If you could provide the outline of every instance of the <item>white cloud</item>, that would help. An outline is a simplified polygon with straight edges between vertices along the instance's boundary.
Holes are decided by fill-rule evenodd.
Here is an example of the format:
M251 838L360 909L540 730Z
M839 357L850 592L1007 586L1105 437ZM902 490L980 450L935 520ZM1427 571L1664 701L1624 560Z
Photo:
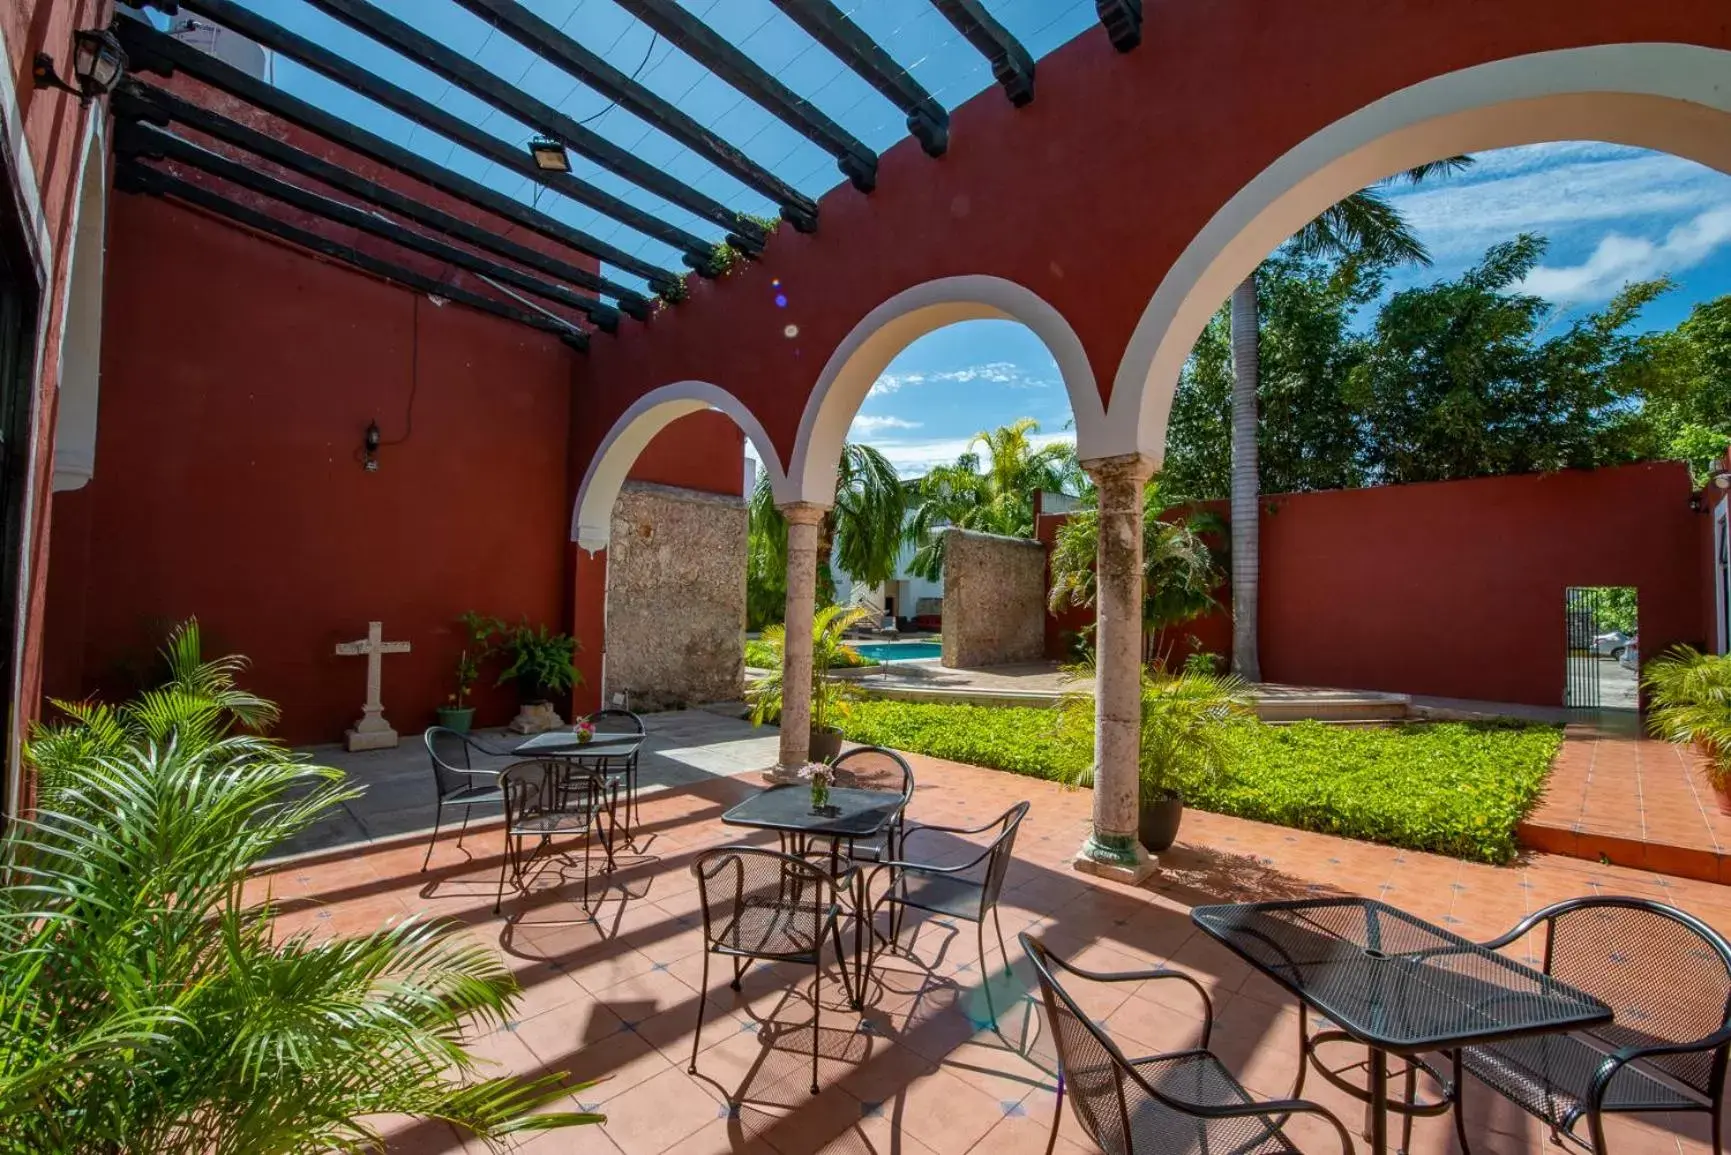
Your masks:
M1682 271L1700 263L1731 240L1731 205L1705 211L1671 228L1660 242L1616 232L1604 236L1584 263L1571 266L1537 266L1521 285L1523 290L1556 302L1602 301L1608 299L1627 283Z
M1724 204L1731 195L1731 177L1669 154L1586 142L1570 142L1481 153L1474 168L1412 188L1395 187L1389 195L1442 266L1475 259L1490 245L1525 230L1558 237L1571 230L1616 223L1627 229L1632 222L1671 222Z
M851 434L867 435L891 429L913 429L920 428L922 423L887 415L860 415L855 418L850 430Z
M953 370L921 372L887 373L881 375L873 385L867 396L884 396L898 391L905 386L910 385L981 382L1011 388L1044 388L1052 384L1049 379L1031 375L1021 366L1013 362L995 361Z
M957 458L968 450L972 437L920 440L873 440L870 444L887 458L903 477L919 476L936 465L953 463ZM1037 447L1058 443L1074 445L1075 435L1073 431L1031 434L1030 441Z

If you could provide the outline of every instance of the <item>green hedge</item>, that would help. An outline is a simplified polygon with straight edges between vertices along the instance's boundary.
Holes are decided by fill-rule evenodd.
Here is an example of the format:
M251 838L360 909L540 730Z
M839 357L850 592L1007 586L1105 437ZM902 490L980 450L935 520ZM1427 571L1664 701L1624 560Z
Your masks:
M1516 855L1515 827L1536 802L1562 739L1560 728L1539 725L1440 723L1356 729L1311 722L1282 726L1245 722L1233 724L1237 756L1227 779L1188 790L1188 804L1209 811L1486 862L1506 863ZM1054 710L1017 707L1000 708L869 700L856 703L842 727L851 740L1050 779L1084 763L1091 754L1085 743L1059 736Z

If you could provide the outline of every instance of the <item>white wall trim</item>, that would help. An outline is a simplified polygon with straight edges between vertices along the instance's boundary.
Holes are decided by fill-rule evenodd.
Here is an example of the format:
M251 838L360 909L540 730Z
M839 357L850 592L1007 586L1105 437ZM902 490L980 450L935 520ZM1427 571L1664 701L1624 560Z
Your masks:
M1084 458L1115 455L1119 439L1107 425L1091 363L1072 327L1056 309L1032 291L1012 281L988 275L967 275L937 279L909 288L874 308L849 332L826 363L804 409L788 475L799 499L827 506L833 503L836 472L848 429L871 387L891 360L919 338L939 328L967 320L1004 319L1018 321L1035 332L1055 358L1074 412L1078 451Z
M639 398L616 421L591 458L577 493L570 538L592 554L608 547L613 506L632 466L655 435L679 417L711 408L727 414L743 430L756 449L778 501L791 500L778 452L755 415L727 390L707 382L688 380L660 387Z
M1281 156L1220 208L1167 272L1143 313L1115 376L1110 412L1114 426L1134 429L1137 448L1158 460L1163 456L1167 419L1181 369L1198 335L1235 286L1296 229L1345 195L1412 166L1456 154L1559 140L1598 140L1660 150L1731 173L1731 52L1684 44L1642 43L1585 47L1513 57L1438 76L1389 95L1331 124Z
M4 148L6 164L15 177L14 199L23 214L27 241L37 267L38 280L45 289L53 283L53 249L35 164L31 157L23 112L19 103L12 70L8 67L0 69L0 145ZM9 62L15 58L0 30L0 59ZM89 119L101 119L94 115Z
M66 287L61 300L54 455L53 492L81 489L93 476L99 408L108 200L106 134L104 117L90 116L73 196L73 216L67 231L72 240L68 256Z

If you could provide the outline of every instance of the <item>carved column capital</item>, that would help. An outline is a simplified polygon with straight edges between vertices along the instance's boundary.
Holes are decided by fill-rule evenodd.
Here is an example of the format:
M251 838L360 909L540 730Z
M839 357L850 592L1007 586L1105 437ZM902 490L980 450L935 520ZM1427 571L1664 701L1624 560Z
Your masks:
M830 507L813 502L795 501L786 503L778 504L777 508L791 525L818 525L829 511Z
M1102 490L1122 486L1139 486L1146 483L1157 469L1157 463L1153 457L1139 452L1079 461L1080 466Z

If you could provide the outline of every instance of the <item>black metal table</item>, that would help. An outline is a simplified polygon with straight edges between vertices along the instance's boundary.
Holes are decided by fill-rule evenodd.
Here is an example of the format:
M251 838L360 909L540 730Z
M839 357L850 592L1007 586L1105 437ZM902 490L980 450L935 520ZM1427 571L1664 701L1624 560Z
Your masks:
M1388 1055L1411 1059L1425 1053L1456 1051L1461 1047L1598 1025L1612 1019L1611 1009L1591 996L1498 953L1381 902L1356 898L1321 899L1197 907L1192 912L1193 923L1339 1027L1332 1037L1362 1043L1369 1051L1367 1093L1347 1085L1317 1061L1317 1069L1334 1083L1367 1098L1371 1151L1381 1155L1388 1150ZM1315 1060L1313 1043L1301 1024L1300 1088L1306 1063ZM1413 1102L1397 1108L1411 1115Z
M635 847L635 814L637 806L635 774L629 772L646 738L643 734L598 734L585 743L579 741L574 730L560 729L538 734L519 744L512 752L514 756L562 760L603 776L624 775L626 779L624 837L627 846ZM611 838L608 847L610 865L612 860Z
M822 814L813 810L809 785L792 784L769 787L735 805L721 816L725 824L771 830L795 841L796 853L805 854L813 839L828 839L831 875L840 878L840 848L844 842L870 839L878 835L906 803L902 793L833 787L829 791L829 805ZM850 883L854 901L855 939L856 1009L863 995L865 976L863 968L865 903L863 872L855 870Z

